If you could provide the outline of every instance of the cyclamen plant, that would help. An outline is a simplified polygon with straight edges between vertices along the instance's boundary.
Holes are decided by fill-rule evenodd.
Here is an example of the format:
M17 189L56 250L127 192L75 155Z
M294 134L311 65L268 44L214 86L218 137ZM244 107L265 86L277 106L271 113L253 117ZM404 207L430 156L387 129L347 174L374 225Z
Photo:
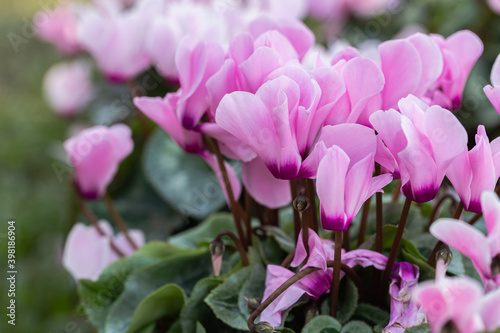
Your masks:
M75 279L86 316L99 332L331 332L405 332L479 332L500 330L500 203L495 191L500 173L500 140L490 141L483 125L478 126L475 146L469 150L467 132L453 112L460 107L467 77L484 49L480 38L470 31L459 31L448 37L419 33L380 43L368 51L348 46L330 52L316 44L315 35L301 20L307 16L317 19L325 30L351 13L361 16L384 10L390 1L227 1L96 0L91 3L68 3L55 8L49 17L35 22L39 37L73 58L70 62L51 67L43 84L48 100L58 115L74 119L104 91L91 83L90 58L109 85L128 83L135 111L126 118L85 128L66 140L63 147L74 170L71 181L81 211L90 224L76 223L66 239L62 262ZM115 175L127 180L133 172L144 173L151 186L146 189L159 194L173 208L185 213L186 193L203 188L209 212L184 217L192 227L164 238L157 230L127 229L130 222L123 218L111 198ZM483 90L499 113L498 90L500 67L498 58L491 72L491 84ZM231 214L218 213L201 223L197 220L220 209L208 173L213 173ZM94 211L102 198L119 232L116 236L102 209ZM161 77L151 89L150 81L139 79L156 72ZM488 235L473 226L483 215ZM449 197L454 213L439 212ZM143 171L137 171L139 155L143 154ZM464 269L469 258L477 272ZM126 172L124 164L135 165ZM406 225L412 232L404 237Z

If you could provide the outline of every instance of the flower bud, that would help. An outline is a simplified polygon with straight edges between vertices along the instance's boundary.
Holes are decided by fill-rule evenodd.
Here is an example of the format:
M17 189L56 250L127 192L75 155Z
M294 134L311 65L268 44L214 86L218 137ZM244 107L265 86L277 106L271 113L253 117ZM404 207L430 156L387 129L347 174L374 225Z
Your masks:
M215 277L220 275L223 255L225 249L225 245L220 239L216 239L210 243L210 248L212 263L213 268Z
M293 204L294 208L299 212L303 212L307 209L309 208L310 204L309 199L303 194L301 193L294 199Z
M254 312L259 306L261 303L261 299L256 297L248 299L246 299L246 303L247 309L250 314Z
M254 327L254 332L257 333L270 333L275 332L274 329L274 328L270 323L266 322L258 322Z
M437 252L436 257L436 280L438 280L445 277L447 269L452 260L453 256L453 255L450 249L447 245L445 245Z

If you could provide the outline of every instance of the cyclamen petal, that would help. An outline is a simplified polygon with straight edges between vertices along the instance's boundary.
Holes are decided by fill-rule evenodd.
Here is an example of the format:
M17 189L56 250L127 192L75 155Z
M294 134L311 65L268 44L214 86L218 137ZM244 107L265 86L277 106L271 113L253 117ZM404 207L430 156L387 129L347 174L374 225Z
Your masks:
M110 127L100 126L96 126L84 130L77 135L65 141L64 146L72 165L75 169L74 179L76 187L82 196L88 199L96 199L104 195L105 191L118 169L119 163L133 151L133 142L131 136L131 130L126 126L122 124L118 124Z

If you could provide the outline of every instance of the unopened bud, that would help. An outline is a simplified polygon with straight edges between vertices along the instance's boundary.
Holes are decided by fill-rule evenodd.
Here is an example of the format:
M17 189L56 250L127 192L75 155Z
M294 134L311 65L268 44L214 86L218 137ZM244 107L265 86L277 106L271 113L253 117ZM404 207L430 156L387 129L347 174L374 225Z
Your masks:
M254 328L255 328L254 332L257 333L270 333L275 332L274 329L274 328L270 323L266 322L260 322L256 324Z
M453 258L453 254L450 249L449 246L445 245L437 252L436 257L436 262L441 261L447 266L450 264Z
M219 276L220 274L222 264L223 254L225 249L225 245L224 244L220 239L216 239L210 243L210 249L212 261L212 264L215 276Z
M261 303L261 299L256 297L253 298L247 299L245 300L247 301L246 303L247 309L250 314L254 312L260 305Z
M294 207L297 211L302 213L303 212L307 209L309 208L310 204L309 200L305 195L301 193L294 199L293 204Z

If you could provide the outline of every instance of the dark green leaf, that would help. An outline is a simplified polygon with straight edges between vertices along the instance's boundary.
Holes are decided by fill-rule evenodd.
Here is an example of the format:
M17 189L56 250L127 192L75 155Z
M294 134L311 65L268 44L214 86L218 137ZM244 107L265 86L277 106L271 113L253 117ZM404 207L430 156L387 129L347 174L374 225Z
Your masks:
M240 292L251 273L251 267L246 267L229 276L224 283L213 290L205 299L205 301L213 311L216 317L231 327L241 330L247 330L247 317L240 311L239 302L239 298Z
M330 316L326 315L318 315L311 319L303 328L302 333L337 333L341 331L342 325L334 318Z
M341 333L372 333L373 331L371 327L367 324L365 322L354 320L356 321L351 321L346 324L342 327Z
M219 320L215 320L213 312L204 301L205 298L209 293L223 282L222 278L217 278L209 277L200 280L194 287L190 296L181 312L180 321L183 333L196 333L197 325L197 321L201 322L203 326L207 327L212 332L216 332L221 330L222 328Z
M126 333L137 333L149 325L153 324L159 319L165 316L173 317L179 314L183 305L184 305L185 299L184 291L178 286L174 284L168 284L161 287L141 301L137 307L132 317L130 325Z
M260 264L256 264L251 267L250 277L245 282L239 293L238 299L238 303L240 311L244 317L248 317L250 314L247 308L247 299L256 298L262 298L264 293L265 285L266 274L266 270L264 266Z
M211 274L211 270L210 255L207 249L201 250L194 250L170 257L150 266L136 272L130 276L125 283L125 288L123 292L113 305L106 319L105 333L121 333L126 331L130 324L133 313L142 300L155 291L166 284L170 283L179 285L188 295L196 283L200 279Z
M359 297L357 288L351 280L347 278L343 278L340 284L339 293L337 320L342 324L346 322L351 318L355 311L357 307ZM328 296L321 304L320 313L324 315L330 315L330 300Z
M225 203L224 194L215 175L200 156L186 153L159 128L151 136L144 149L143 162L143 169L147 179L160 196L184 215L201 219L222 207Z
M364 303L359 303L352 318L361 319L366 322L367 322L373 326L383 327L387 326L390 318L390 314L380 308L370 304Z

